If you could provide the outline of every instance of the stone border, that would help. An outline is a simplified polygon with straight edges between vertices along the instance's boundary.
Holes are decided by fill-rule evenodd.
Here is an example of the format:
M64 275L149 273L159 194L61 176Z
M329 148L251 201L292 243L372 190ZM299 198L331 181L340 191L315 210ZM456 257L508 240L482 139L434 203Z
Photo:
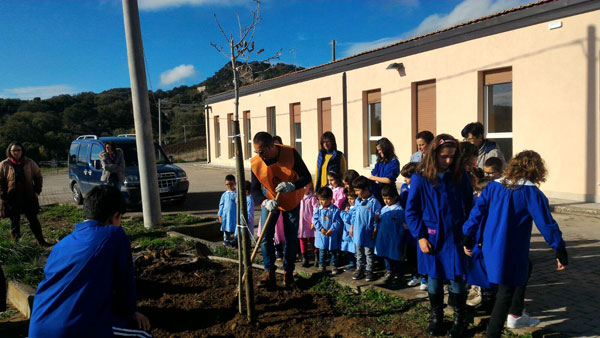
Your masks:
M8 282L7 296L7 300L11 302L14 306L27 320L30 319L31 313L33 306L34 295L36 290L30 286L25 284L13 281Z

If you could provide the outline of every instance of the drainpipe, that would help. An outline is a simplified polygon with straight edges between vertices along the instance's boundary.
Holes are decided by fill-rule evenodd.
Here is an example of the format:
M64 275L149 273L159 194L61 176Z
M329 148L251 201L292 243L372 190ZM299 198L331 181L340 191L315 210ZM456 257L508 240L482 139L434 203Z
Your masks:
M207 155L207 163L211 163L210 150L210 127L209 110L212 111L212 107L208 106L210 105L205 105L205 123L206 135Z
M346 72L343 72L342 77L342 91L343 123L343 133L344 149L344 153L346 157L346 163L348 163L348 136L347 129L348 131L347 116L347 81Z

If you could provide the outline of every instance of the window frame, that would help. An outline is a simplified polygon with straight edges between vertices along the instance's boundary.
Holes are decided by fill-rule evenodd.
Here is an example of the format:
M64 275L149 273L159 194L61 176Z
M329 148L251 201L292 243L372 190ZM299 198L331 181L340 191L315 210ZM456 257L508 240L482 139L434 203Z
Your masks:
M277 135L276 134L276 108L275 106L271 106L266 108L267 124L267 132L273 136Z
M513 136L513 125L512 121L514 120L513 90L512 66L493 70L487 70L482 72L482 117L484 129L484 137L487 139L511 139L511 148L509 153L507 149L502 149L505 157L505 160L508 161L507 154L512 154L514 137ZM493 86L498 85L505 84L510 82L511 86L511 131L509 132L489 132L489 115L490 114L488 101L489 93Z
M363 163L364 167L373 168L376 162L376 161L371 162L372 155L370 146L373 141L377 141L383 137L383 123L382 118L383 116L381 96L381 89L372 89L374 90L363 91L363 138L364 142L363 155ZM375 136L371 135L371 128L372 124L371 117L371 110L377 104L379 104L380 116L380 125L381 135Z
M295 147L299 154L302 155L302 137L301 114L301 103L299 102L289 104L290 108L290 140L291 146ZM296 118L294 107L298 106L299 113L298 114L300 118ZM299 126L299 134L296 130L296 124L300 125Z
M219 116L214 116L214 120L215 138L215 158L221 158L221 149L220 128L220 123Z

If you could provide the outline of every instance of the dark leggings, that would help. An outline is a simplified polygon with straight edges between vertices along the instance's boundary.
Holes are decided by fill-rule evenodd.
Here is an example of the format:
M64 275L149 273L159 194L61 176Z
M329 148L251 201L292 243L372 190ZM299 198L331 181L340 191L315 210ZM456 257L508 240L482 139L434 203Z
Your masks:
M501 337L502 332L507 315L510 314L517 316L521 316L524 309L524 304L526 285L520 286L515 286L499 285L493 309L487 331L487 337L492 338ZM529 277L532 271L532 264L530 259L529 264Z

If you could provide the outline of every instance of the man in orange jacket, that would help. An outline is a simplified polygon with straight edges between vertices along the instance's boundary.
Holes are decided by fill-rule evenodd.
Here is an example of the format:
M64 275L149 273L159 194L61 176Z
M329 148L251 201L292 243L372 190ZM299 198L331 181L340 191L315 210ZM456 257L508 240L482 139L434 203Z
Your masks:
M281 211L283 217L285 238L283 267L284 271L284 285L289 288L295 287L293 274L298 247L299 208L304 192L304 186L311 182L312 178L304 162L295 148L274 143L271 135L266 132L258 132L252 140L256 155L251 160L252 177L251 182L251 193L256 203L261 203L261 218L265 235L260 245L262 250L265 275L259 283L260 286L271 288L276 286L275 269L275 251L273 239L275 229L274 224L264 224L270 211L275 213L271 219L272 223L276 222ZM280 195L278 202L274 198L279 191ZM264 187L267 196L263 192Z

